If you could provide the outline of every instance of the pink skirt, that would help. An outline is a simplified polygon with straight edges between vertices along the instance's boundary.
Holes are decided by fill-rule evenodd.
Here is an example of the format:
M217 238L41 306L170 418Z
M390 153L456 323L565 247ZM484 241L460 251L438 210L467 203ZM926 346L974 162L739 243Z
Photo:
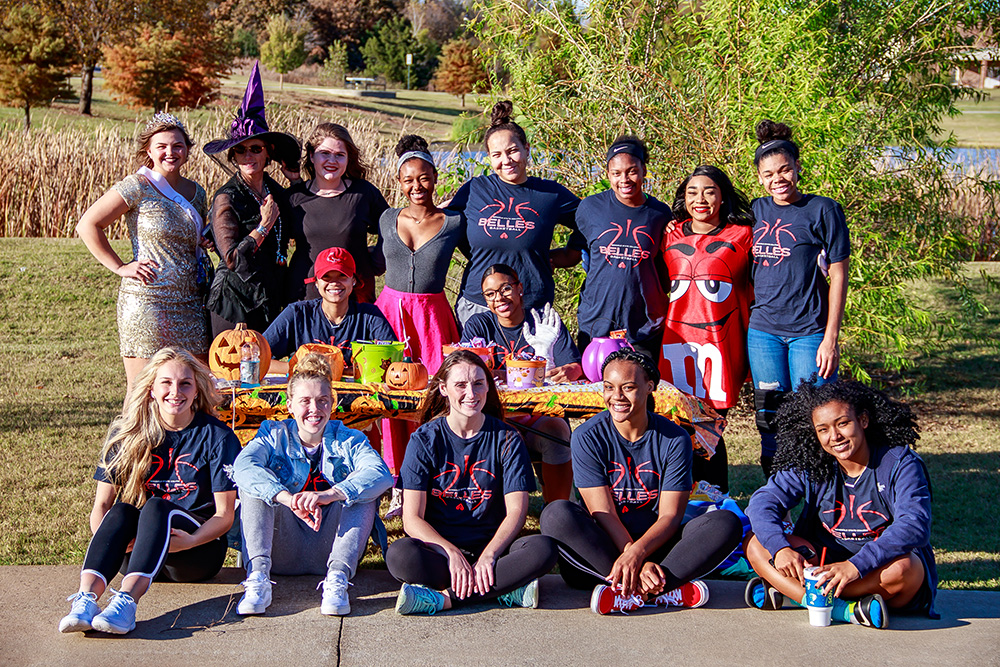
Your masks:
M443 361L442 346L459 341L459 335L452 308L443 293L426 294L400 292L385 286L374 303L386 317L399 340L408 342L408 349L414 361L420 361L427 369L429 376L433 376Z
M443 361L442 346L459 341L459 335L452 308L443 293L405 293L385 286L374 303L386 317L399 340L408 342L407 351L413 360L420 361L426 368L430 377L437 371ZM408 441L419 424L400 419L384 419L382 423L383 446L382 455L394 476L398 475Z

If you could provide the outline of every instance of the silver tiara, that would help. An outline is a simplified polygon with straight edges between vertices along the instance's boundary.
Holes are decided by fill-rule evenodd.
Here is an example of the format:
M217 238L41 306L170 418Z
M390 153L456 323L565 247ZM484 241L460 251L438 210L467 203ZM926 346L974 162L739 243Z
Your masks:
M166 112L158 112L153 115L152 119L147 122L146 126L146 130L150 130L154 127L161 125L170 125L178 127L182 130L186 131L184 124L175 116Z

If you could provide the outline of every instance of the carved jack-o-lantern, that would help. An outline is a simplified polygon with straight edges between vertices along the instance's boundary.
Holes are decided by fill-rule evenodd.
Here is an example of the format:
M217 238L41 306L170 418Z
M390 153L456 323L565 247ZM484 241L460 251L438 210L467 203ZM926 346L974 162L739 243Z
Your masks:
M216 377L223 380L234 381L240 381L240 367L241 347L244 342L256 341L260 351L259 377L263 378L269 369L272 358L270 348L266 340L260 333L247 328L245 323L240 323L232 330L224 331L215 338L209 350L209 365L211 370Z
M313 352L319 353L326 357L330 364L331 368L332 380L336 382L341 380L344 372L345 364L344 356L342 351L338 346L316 343L306 343L299 347L289 361L288 374L290 378L298 360L304 358L308 353Z
M405 357L403 361L391 363L387 369L385 379L386 384L395 389L408 390L416 390L425 389L428 384L428 373L426 368L422 363L412 361L409 357Z

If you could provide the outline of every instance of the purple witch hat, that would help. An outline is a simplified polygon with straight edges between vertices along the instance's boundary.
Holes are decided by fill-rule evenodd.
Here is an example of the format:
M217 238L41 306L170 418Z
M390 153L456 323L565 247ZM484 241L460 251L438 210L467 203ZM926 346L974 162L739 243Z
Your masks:
M210 142L202 148L207 155L214 155L252 138L258 138L267 143L269 157L282 163L291 171L298 171L301 149L296 139L290 134L270 131L266 123L263 93L258 61L254 64L241 105L232 124L227 138Z

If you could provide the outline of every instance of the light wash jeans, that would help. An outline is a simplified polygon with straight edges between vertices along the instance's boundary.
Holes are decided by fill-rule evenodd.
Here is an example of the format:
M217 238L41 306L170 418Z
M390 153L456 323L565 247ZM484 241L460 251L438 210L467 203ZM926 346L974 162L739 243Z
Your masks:
M823 332L802 336L781 336L750 328L747 335L748 354L753 382L757 425L761 435L761 455L767 457L773 457L776 449L776 440L774 426L774 416L784 394L795 390L802 382L810 379L813 374L817 374L816 355L824 336ZM817 385L836 380L836 372L829 378L817 378Z
M376 511L376 502L358 503L346 508L340 501L322 507L322 517L319 531L314 531L284 505L272 506L258 498L241 493L241 520L243 539L243 557L248 573L259 571L267 575L324 575L335 570L344 571L351 579L368 543Z

